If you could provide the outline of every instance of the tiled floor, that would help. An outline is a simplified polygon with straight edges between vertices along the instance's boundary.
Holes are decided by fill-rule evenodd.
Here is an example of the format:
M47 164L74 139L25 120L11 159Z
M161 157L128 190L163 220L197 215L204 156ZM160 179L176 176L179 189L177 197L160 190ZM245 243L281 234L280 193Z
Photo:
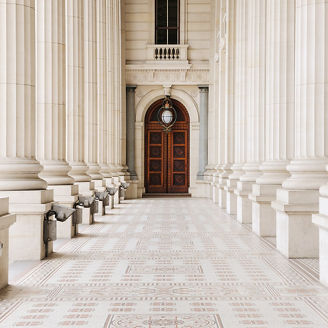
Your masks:
M237 328L242 327L271 328L323 328L328 327L328 290L317 281L317 261L307 260L287 261L274 248L274 240L262 240L253 234L248 229L220 211L218 207L207 200L184 198L167 198L126 201L105 217L99 217L95 225L83 228L81 236L65 243L60 242L56 254L41 262L22 277L0 293L0 327L31 327L154 328Z

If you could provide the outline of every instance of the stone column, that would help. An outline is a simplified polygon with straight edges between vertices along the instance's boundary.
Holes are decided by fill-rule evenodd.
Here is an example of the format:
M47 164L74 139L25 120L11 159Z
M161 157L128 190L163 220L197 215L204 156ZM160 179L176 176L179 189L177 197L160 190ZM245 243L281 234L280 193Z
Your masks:
M67 174L71 169L66 160L66 106L65 102L66 90L65 76L66 72L65 49L65 0L36 0L37 12L37 24L36 28L37 38L37 54L38 64L36 68L37 74L36 95L37 93L37 157L43 167L40 176L48 182L48 189L54 190L54 200L65 206L72 207L77 200L78 190L78 186L73 185L74 179ZM57 234L58 238L71 238L76 231L72 224L72 218L69 219L63 223L58 223L57 228Z
M0 289L8 285L8 275L9 253L9 228L15 221L15 215L9 214L9 198L2 197L4 198L0 198Z
M126 90L126 96L127 118L127 139L126 143L127 153L127 161L128 171L130 175L131 180L136 180L137 178L135 167L135 94L136 86L131 86L127 85Z
M289 175L286 169L288 162L293 156L294 146L294 95L295 91L294 78L294 69L295 65L294 60L295 42L294 38L295 4L295 0L267 0L267 35L266 66L266 149L266 160L260 167L262 174L253 186L252 197L253 202L252 207L252 219L253 231L260 236L276 236L276 213L271 206L271 201L275 200L276 196L276 190L280 188L283 182Z
M97 11L97 101L98 123L99 128L98 135L98 156L102 175L106 186L111 177L110 170L108 163L108 154L110 150L109 148L111 145L108 141L109 109L110 109L109 103L110 99L108 98L107 63L107 45L109 46L107 38L108 33L107 28L108 21L107 16L106 0L96 1Z
M243 103L245 96L243 87L244 87L245 48L245 20L246 16L245 7L245 2L241 0L236 0L235 3L235 37L235 43L234 70L233 74L234 82L233 108L234 116L233 130L234 148L232 148L234 161L231 168L232 172L229 176L225 189L227 193L226 206L227 213L233 215L237 215L237 196L235 192L237 188L237 183L240 177L243 173L242 168L245 161L245 134L244 111L244 107Z
M324 2L316 4L317 13L316 26L312 28L320 28L321 33L317 32L316 37L316 44L318 48L320 46L321 59L317 61L318 73L317 78L317 82L315 86L317 97L316 101L318 105L317 109L318 113L325 111L327 114L328 88L328 43L327 39L328 21L328 17L324 13L328 11L328 2L322 3ZM319 252L320 274L320 281L328 287L328 184L326 184L320 188L319 207L319 215L313 215L313 223L319 227ZM328 128L326 123L324 129ZM324 117L328 117L326 113ZM328 170L328 166L326 166L326 170ZM323 128L322 123L321 124L321 128Z
M75 184L79 186L79 193L86 196L93 195L94 184L91 180L91 178L87 173L88 167L84 161L85 155L85 138L84 133L85 123L85 101L84 92L85 88L84 61L84 7L85 1L76 1L66 0L66 60L67 64L66 79L67 90L66 94L67 118L67 158L72 170L68 173L75 179ZM92 217L90 214L90 209L83 209L83 223L88 224L92 222Z
M126 88L126 155L129 177L129 181L130 185L128 189L125 193L125 199L133 199L138 198L138 193L137 189L138 185L138 178L135 169L135 150L136 144L135 139L136 141L135 124L135 94L136 86L127 85Z
M295 157L286 168L292 175L282 183L282 189L277 190L277 200L272 203L277 212L277 249L286 256L290 258L318 256L319 242L318 227L312 224L312 214L316 214L319 209L319 188L328 181L328 175L326 171L328 146L328 136L326 132L328 111L327 100L328 53L327 53L328 5L327 1L316 0L310 1L296 0L295 63Z
M199 171L196 177L200 180L203 180L208 160L208 86L199 86L200 102L200 131L199 136L200 134L199 141Z
M107 49L107 109L107 120L108 124L107 128L108 132L107 144L111 146L108 148L107 161L110 171L110 177L105 179L107 187L119 187L120 183L117 174L117 166L115 165L117 152L116 142L117 144L117 123L116 118L117 114L115 97L116 93L115 66L115 50L116 52L115 37L116 29L114 29L116 22L115 18L114 3L117 0L106 1L106 17ZM119 203L119 196L117 192L114 197L115 203Z
M217 193L215 188L213 190L213 195L217 200L218 204L220 208L226 208L226 201L225 194L223 188L223 182L222 178L223 168L225 165L225 149L226 145L225 134L225 105L226 93L225 74L227 69L226 64L226 5L225 1L219 2L219 20L218 18L220 24L218 42L219 53L218 76L218 95L216 108L217 114L217 126L215 127L217 131L217 143L218 163L219 163L216 167L216 172L213 177L214 181L217 180Z
M16 222L10 230L11 247L10 252L11 261L22 260L41 259L44 255L44 244L42 239L43 223L43 215L50 209L53 198L53 192L46 189L48 184L38 176L42 168L36 159L36 114L35 91L35 12L34 1L28 1L0 0L0 42L1 46L0 57L0 196L9 196L9 212L16 215ZM50 252L53 245L49 245Z
M227 36L225 41L226 45L225 59L226 67L224 78L225 89L224 108L225 115L224 116L224 144L225 142L224 151L224 165L222 168L222 172L219 176L219 183L220 187L219 198L219 204L221 208L227 208L228 195L229 191L228 183L229 177L232 173L232 165L234 161L234 103L235 81L234 77L235 65L235 41L236 43L235 34L235 0L230 0L226 2L226 16L225 23ZM229 206L230 204L230 198L229 200Z
M97 82L98 78L97 63L97 50L98 46L97 41L97 2L99 7L101 2L94 0L84 0L84 142L84 159L87 164L88 168L87 174L92 178L93 186L98 191L103 191L105 182L102 175L100 173L100 166L98 160L98 133L99 129L98 110L98 86ZM101 209L103 204L99 204Z
M265 44L266 40L265 35L265 23L266 1L262 0L248 0L246 4L247 19L246 24L246 51L246 96L245 100L247 133L246 141L247 157L247 161L243 168L245 174L240 177L240 181L237 184L237 192L238 196L237 203L237 219L242 223L252 223L252 201L248 198L251 193L252 187L260 173L259 167L264 158L264 134L265 128L264 121L265 99Z

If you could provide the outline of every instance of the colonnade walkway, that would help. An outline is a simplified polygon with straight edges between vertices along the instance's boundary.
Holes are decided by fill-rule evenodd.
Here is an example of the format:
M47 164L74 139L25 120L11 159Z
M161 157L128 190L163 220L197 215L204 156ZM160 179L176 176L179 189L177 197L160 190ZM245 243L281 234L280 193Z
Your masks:
M283 328L292 327L323 328L328 327L328 290L318 282L318 262L313 260L287 260L275 250L271 240L261 239L222 211L209 200L186 198L145 199L125 201L104 217L97 217L95 225L82 227L79 238L57 242L55 254L37 264L22 276L0 292L0 327L28 327L157 328L225 328L272 327Z

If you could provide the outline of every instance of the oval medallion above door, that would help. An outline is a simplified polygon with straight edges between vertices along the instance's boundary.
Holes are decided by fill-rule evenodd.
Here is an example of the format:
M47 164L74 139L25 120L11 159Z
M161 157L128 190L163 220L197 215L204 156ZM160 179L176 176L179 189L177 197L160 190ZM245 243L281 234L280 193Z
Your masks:
M171 98L172 104L177 113L177 119L174 125L169 132L164 131L163 127L159 123L157 114L163 103L163 99L160 99L150 106L145 117L145 183L146 193L188 193L189 183L189 155L190 151L189 132L189 116L187 111L181 103Z

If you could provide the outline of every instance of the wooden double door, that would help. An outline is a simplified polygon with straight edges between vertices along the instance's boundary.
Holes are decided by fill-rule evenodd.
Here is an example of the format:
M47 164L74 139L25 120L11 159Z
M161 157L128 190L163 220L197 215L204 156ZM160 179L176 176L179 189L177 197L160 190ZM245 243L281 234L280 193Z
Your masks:
M163 131L163 127L158 123L157 117L157 113L162 104L163 100L159 100L150 107L146 115L145 126L145 187L147 193L187 193L189 186L189 117L187 112L183 105L178 101L172 100L175 109L177 113L177 120L170 132Z

